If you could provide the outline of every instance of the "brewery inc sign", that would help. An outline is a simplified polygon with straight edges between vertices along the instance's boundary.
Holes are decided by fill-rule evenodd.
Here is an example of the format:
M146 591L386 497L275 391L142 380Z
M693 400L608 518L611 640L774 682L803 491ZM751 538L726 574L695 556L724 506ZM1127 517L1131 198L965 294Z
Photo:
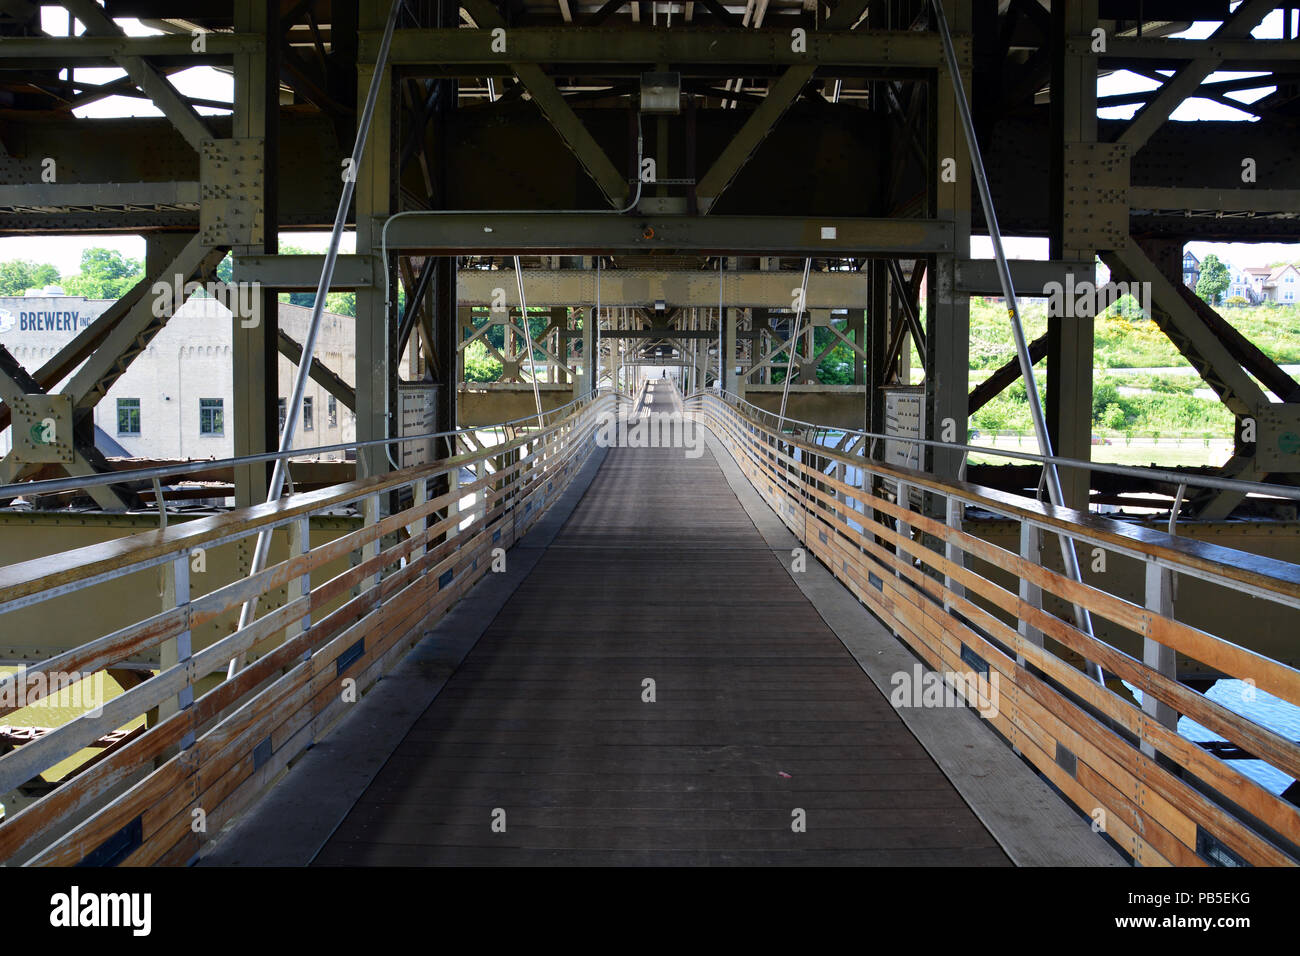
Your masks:
M74 332L88 326L94 317L92 314L66 310L11 310L0 308L0 334L16 330L20 332Z

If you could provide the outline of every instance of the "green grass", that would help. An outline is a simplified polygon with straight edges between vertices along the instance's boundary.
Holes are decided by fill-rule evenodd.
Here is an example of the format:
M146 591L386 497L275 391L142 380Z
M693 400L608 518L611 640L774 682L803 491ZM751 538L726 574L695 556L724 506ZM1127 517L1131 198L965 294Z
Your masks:
M1115 307L1095 320L1094 365L1099 368L1142 368L1188 366L1186 361L1153 321L1142 316L1118 316ZM1267 355L1280 364L1300 364L1300 306L1217 307L1218 313ZM1006 312L999 304L975 296L971 301L971 333L970 352L972 369L995 369L1013 357L1014 353ZM1027 339L1031 342L1047 331L1046 300L1023 298L1020 302L1021 318Z
M98 687L84 681L80 687L74 685L5 715L2 722L15 727L58 727L81 715L85 710L84 706L76 706L95 700L100 693L104 703L122 694L123 690L116 680L104 672L101 679L97 674L95 681L102 680ZM101 751L93 748L86 748L46 770L42 775L48 780L57 780ZM142 714L119 728L104 727L104 731L133 729L145 722ZM18 672L21 668L10 666L0 666L0 677Z
M1232 436L1233 416L1214 398L1198 397L1195 392L1208 387L1153 321L1132 310L1123 315L1118 305L1094 320L1093 431L1112 438L1115 446L1093 446L1098 461L1105 449L1123 445L1124 435L1227 439ZM1278 364L1300 364L1300 306L1220 307L1217 312ZM1015 356L1006 314L1001 305L978 297L971 300L970 380L973 387ZM1033 433L1025 387L1018 381L972 416L971 426L987 433L1006 430ZM1021 319L1030 342L1047 332L1046 300L1021 300ZM1162 446L1158 449L1161 463L1206 464L1191 452ZM1122 374L1110 373L1112 369L1175 369L1187 369L1186 373L1146 371ZM1035 372L1044 402L1046 390L1045 363L1040 363Z
M1092 445L1090 459L1097 462L1143 467L1157 464L1162 467L1185 466L1221 466L1231 454L1231 444L1223 439L1211 441L1208 446L1201 439L1184 439L1180 443L1164 437L1157 445L1145 440L1135 439L1132 444L1126 444L1123 438L1117 438L1108 445ZM986 435L973 439L971 444L984 447L1000 448L1027 454L1038 454L1036 439L1030 434L1020 438L1000 435L995 438ZM987 455L971 454L971 463L994 464L1015 464L1017 460Z

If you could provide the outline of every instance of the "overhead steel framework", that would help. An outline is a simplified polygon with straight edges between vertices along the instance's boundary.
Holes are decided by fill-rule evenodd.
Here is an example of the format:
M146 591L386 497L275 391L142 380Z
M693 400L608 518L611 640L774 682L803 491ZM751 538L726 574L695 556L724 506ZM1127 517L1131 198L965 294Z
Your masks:
M970 258L970 238L985 231L942 45L925 0L657 2L653 0L408 0L380 73L372 134L355 169L345 164L375 65L389 0L193 3L158 0L63 0L79 36L45 36L38 4L0 3L0 230L3 234L140 233L148 243L146 278L52 358L31 369L0 348L0 421L17 439L0 467L0 482L110 469L92 441L89 413L167 322L148 293L156 281L207 280L228 253L236 282L258 283L253 307L233 322L236 454L260 454L277 447L276 357L300 361L303 347L276 327L277 293L315 288L324 257L279 255L280 232L329 228L347 176L355 177L355 252L338 256L332 289L356 291L355 386L315 361L310 374L355 413L361 442L397 433L394 397L405 378L432 383L438 429L514 417L534 398L552 408L648 362L677 366L687 387L716 386L763 403L788 369L792 416L883 431L883 386L910 381L913 349L924 373L926 435L964 434L968 416L1018 377L1013 362L972 391L968 384L969 296L1001 294L992 262ZM1300 385L1181 285L1179 257L1188 239L1290 241L1300 236L1298 28L1287 10L1280 39L1250 36L1279 5L1273 1L1012 0L1006 3L945 2L997 216L1005 234L1048 237L1049 261L1009 263L1020 294L1091 272L1098 255L1118 278L1150 284L1153 319L1238 419L1235 452L1224 475L1293 483L1299 471ZM1090 457L1093 348L1091 320L1055 313L1028 357L1047 361L1047 429L1059 455ZM172 79L194 65L233 75L232 104L186 97ZM1190 96L1232 105L1256 123L1171 123L1173 111ZM115 95L152 101L161 118L82 119L73 112ZM466 386L463 349L480 340L504 366L499 386ZM828 341L849 348L853 385L822 385L816 375ZM1097 97L1097 76L1122 69L1154 81L1152 91ZM1241 503L1240 494L1210 490L1188 503L1199 516L1223 518ZM264 499L270 475L255 465L235 473L238 504ZM137 487L96 485L95 502L106 511L139 506ZM1087 504L1090 478L1077 470L1063 477L1066 502ZM364 448L356 466L370 476L392 467L382 448ZM953 477L963 456L935 446L926 466ZM38 447L24 435L48 417L58 422L52 445ZM1195 20L1220 24L1205 40L1171 39ZM1137 106L1132 120L1098 120L1102 106ZM160 35L127 36L121 20L135 17ZM812 262L804 303L793 301L805 259ZM89 82L85 69L116 66L119 78ZM1247 105L1232 95L1247 88L1271 90ZM519 316L521 293L547 320ZM508 329L503 347L487 342L494 324ZM1262 76L1216 78L1229 69Z

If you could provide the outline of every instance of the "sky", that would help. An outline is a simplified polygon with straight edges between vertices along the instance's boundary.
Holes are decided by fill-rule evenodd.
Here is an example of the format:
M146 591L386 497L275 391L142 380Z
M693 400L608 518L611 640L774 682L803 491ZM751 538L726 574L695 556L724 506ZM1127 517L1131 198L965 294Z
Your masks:
M20 258L54 265L62 275L78 273L82 250L95 246L117 249L125 256L143 261L145 244L141 236L90 236L29 236L0 238L0 260ZM1261 266L1282 260L1300 261L1300 244L1190 242L1187 248L1200 258L1210 251L1237 267ZM233 77L211 67L197 67L174 75L171 79L182 94L220 102L231 102L233 95ZM1205 98L1190 98L1171 114L1174 121L1228 121L1257 122L1251 115ZM79 117L162 116L148 100L125 97L112 97L73 111ZM1160 84L1124 70L1098 78L1098 96L1149 90ZM1007 236L1003 242L1009 258L1048 259L1047 239ZM68 35L68 16L63 9L48 7L42 9L42 28L53 37ZM313 251L324 251L328 236L321 233L282 233L282 242ZM1280 38L1283 34L1283 10L1271 12L1252 33L1257 38ZM76 69L76 78L99 83L123 75L120 69ZM971 253L974 258L993 258L991 240L977 236L972 238ZM1255 89L1226 94L1247 105L1274 89L1267 85ZM1205 38L1219 25L1212 22L1197 22L1178 37ZM137 19L122 19L117 21L129 35L155 34L159 31L141 25ZM1103 108L1097 114L1102 118L1129 118L1136 112L1137 106ZM1213 80L1264 74L1216 72L1209 79ZM202 115L226 112L207 107L197 107ZM343 240L350 252L349 235ZM1300 24L1300 12L1292 14Z

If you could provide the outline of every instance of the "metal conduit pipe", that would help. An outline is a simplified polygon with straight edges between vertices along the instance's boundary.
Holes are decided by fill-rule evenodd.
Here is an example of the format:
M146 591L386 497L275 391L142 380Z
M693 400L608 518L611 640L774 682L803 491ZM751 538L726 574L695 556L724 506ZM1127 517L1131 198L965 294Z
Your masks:
M536 412L539 430L544 428L542 416L543 413L535 361L535 352L529 324L520 260L520 256L514 256L513 261L515 268L521 312L521 327L523 331L535 401Z
M787 355L787 363L780 407L780 419L785 420L790 383L795 369L798 340L801 330L801 321L806 299L806 292L811 264L811 258L806 258L795 321L786 351ZM810 344L810 358L812 347Z

